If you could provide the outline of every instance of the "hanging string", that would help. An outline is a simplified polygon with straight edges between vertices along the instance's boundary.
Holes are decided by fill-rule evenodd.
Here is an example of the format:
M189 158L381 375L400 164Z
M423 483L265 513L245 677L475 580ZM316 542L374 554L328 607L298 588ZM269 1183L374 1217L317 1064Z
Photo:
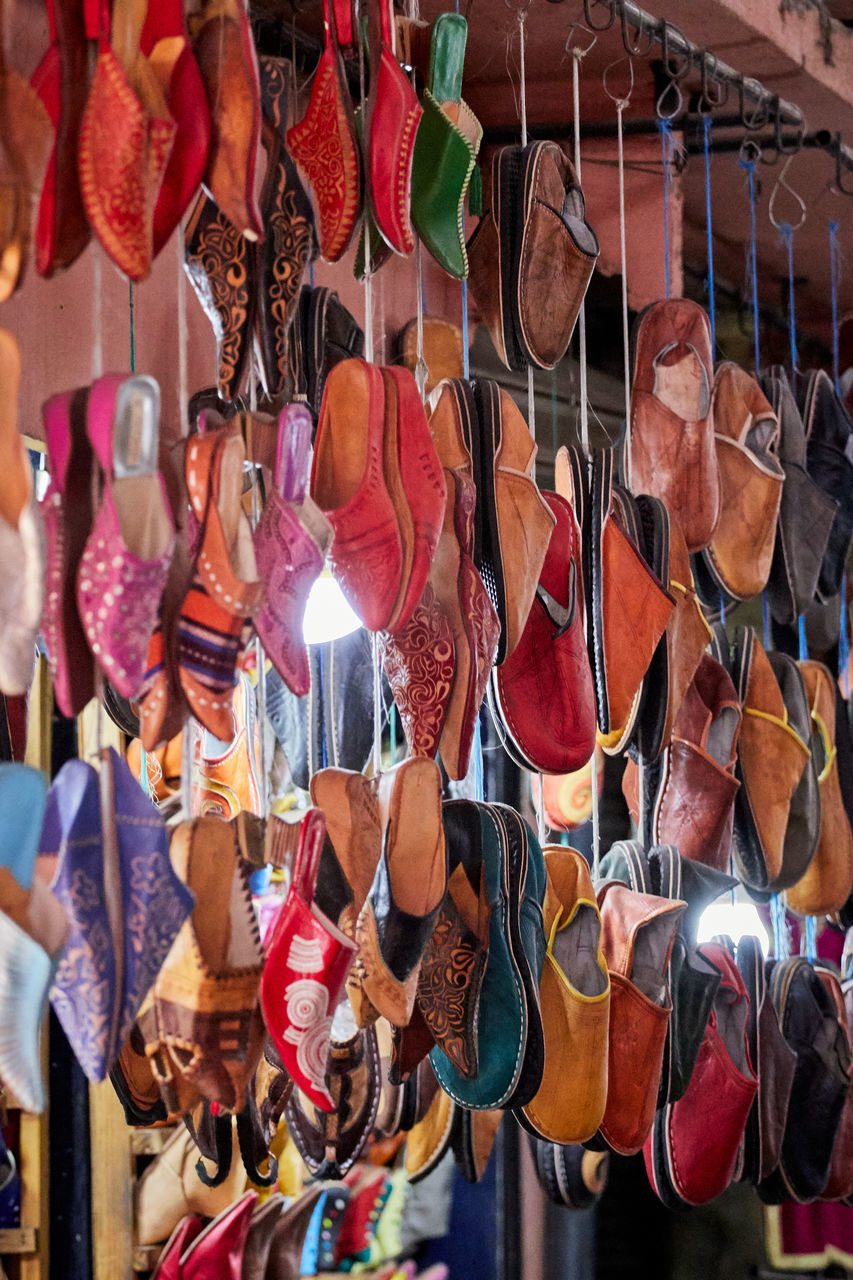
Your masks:
M267 697L266 674L266 655L260 636L256 633L254 642L257 680L256 695L259 746L257 762L261 793L261 818L267 818L270 812L269 797L269 782L266 757L266 711ZM251 474L252 529L257 529L261 514L258 489L260 476L259 470L250 455ZM253 346L249 363L249 402L250 414L255 415L257 408L257 394L258 376L257 355ZM254 728L249 721L252 739L248 745L250 755L254 755ZM250 428L249 441L252 438Z
M587 351L585 305L585 299L581 304L578 319L580 394L580 431L582 448L586 458L590 457L589 428L587 394ZM580 112L579 79L580 62L586 51L574 46L571 51L573 56L572 77L574 121L574 165L578 185L581 186Z
M630 418L630 350L628 304L626 231L624 165L623 132L623 113L628 105L628 99L620 99L617 103L617 147L618 169L621 279L623 348L623 363L626 427L626 447L631 437L627 429Z
M484 771L480 713L478 712L475 723L475 728L473 744L475 783L475 799L480 802L485 802Z
M780 223L780 230L786 245L788 272L789 298L789 334L792 368L792 372L798 369L798 356L796 338L795 306L795 286L793 256L793 227L788 223Z
M92 280L93 302L92 314L93 326L91 373L93 382L103 375L103 335L102 331L103 315L102 290L102 272L101 249L96 239L91 248L92 260Z
M760 369L759 338L759 318L757 270L756 227L756 196L755 177L756 159L744 155L738 158L738 164L746 171L748 180L750 217L750 244L748 252L748 272L751 277L752 306L754 335L755 365L756 372Z
M762 595L763 642L764 648L771 649L771 638L767 592L763 590Z
M131 373L135 372L135 343L134 320L134 289L133 282L129 280L129 335L130 357L130 369Z
M813 964L817 959L817 950L816 946L817 932L816 926L818 921L815 916L807 916L805 920L804 939L804 953L809 962Z
M770 910L774 944L774 952L777 960L788 959L789 951L786 912L781 894L772 894L770 901Z
M425 402L428 369L424 356L424 315L425 311L424 278L421 241L419 236L416 241L417 295L417 357L415 369L415 378L421 400Z
M838 241L839 222L829 220L828 225L830 248L832 323L833 375L836 393L840 396L839 339L838 294L840 282L840 247Z
M721 624L724 630L725 629L726 621L726 608L725 597L721 591L720 596L720 612Z
M806 631L805 614L800 614L798 620L798 637L799 661L807 661L809 656L807 644Z
M600 822L598 784L598 752L597 747L593 751L590 764L592 823L592 852L593 856L592 867L593 882L597 884L600 878L601 845L600 836Z
M707 256L707 274L712 357L716 351L715 322L715 287L713 249L712 217L710 177L710 133L712 121L709 113L704 113L703 117L705 185Z
M670 167L672 160L672 137L671 122L667 119L662 119L657 122L661 137L663 178L664 259L664 284L665 296L668 300L671 295L669 216L669 210L671 179Z
M544 774L540 772L538 776L539 778L539 783L537 803L537 833L540 846L545 846L547 839L547 829L545 812L544 791Z
M187 412L188 400L188 378L187 355L188 344L186 294L186 281L184 269L184 243L183 228L181 224L175 237L177 253L177 314L178 336L178 390L180 435L185 436L188 430Z

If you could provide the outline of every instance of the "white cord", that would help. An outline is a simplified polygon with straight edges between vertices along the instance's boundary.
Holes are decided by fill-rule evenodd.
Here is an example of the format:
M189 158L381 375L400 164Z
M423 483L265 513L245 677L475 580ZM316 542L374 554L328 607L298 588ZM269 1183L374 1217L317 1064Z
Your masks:
M630 421L630 384L631 380L629 338L627 274L626 227L625 201L623 136L623 112L629 103L626 98L617 102L617 129L620 239L623 346L625 408L626 416L626 453L629 447L629 433L627 429ZM626 465L626 469L630 474L630 469Z
M600 822L598 784L598 756L596 747L593 752L590 764L591 796L592 808L593 842L593 863L592 867L593 881L597 886L600 875Z
M379 642L377 632L371 633L373 665L373 730L374 728L372 759L373 767L373 777L378 778L381 772L381 722L382 716Z
M187 340L186 279L184 268L185 255L183 227L180 223L176 235L177 265L177 314L178 336L178 388L180 436L185 436L188 431L187 409L188 401Z
M579 347L580 409L581 444L586 458L590 456L588 409L587 398L587 355L585 309L585 302L581 303L578 321ZM578 48L573 48L573 100L574 122L574 165L578 184L581 184L580 125L579 66L585 51Z
M103 375L103 344L102 337L103 315L102 290L102 272L101 249L98 240L94 238L91 250L92 256L93 324L92 357L91 365L93 382Z

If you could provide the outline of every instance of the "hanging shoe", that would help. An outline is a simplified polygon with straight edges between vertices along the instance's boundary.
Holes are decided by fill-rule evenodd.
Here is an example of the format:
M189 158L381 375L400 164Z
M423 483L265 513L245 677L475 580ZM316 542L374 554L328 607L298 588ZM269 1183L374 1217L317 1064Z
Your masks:
M162 1250L150 1280L181 1280L180 1257L205 1227L204 1219L196 1215L191 1215L182 1219L175 1228Z
M379 794L384 822L382 851L371 888L358 919L356 937L359 947L354 971L362 991L376 1011L395 1026L405 1026L412 1016L423 952L434 929L447 884L447 864L442 816L440 771L433 761L413 757L390 771L393 777L388 797L386 775L379 779Z
M181 607L178 640L178 656L181 686L190 708L200 723L222 742L231 742L236 732L232 707L237 663L247 640L247 620L263 600L263 586L258 580L250 527L241 505L245 450L236 425L194 436L187 446L185 471L191 507L200 528L192 585Z
M24 695L32 683L35 666L36 643L45 599L46 539L42 515L35 497L31 465L18 431L17 420L18 391L20 382L20 354L17 342L12 333L0 329L0 449L4 462L0 492L0 560L5 567L5 576L0 597L0 691L6 695Z
M308 657L303 634L304 611L310 589L321 571L334 536L332 526L306 491L310 458L312 420L305 406L289 405L283 410L278 422L278 449L274 487L270 491L254 535L259 577L266 587L266 600L253 621L266 653L290 690L299 697L306 696L310 687Z
M247 1089L263 1052L264 1030L258 995L263 957L245 871L239 860L233 828L216 816L182 823L173 832L170 856L177 872L196 900L141 1012L139 1023L169 1113L180 1113L192 1108L204 1096L225 1111L242 1111Z
M439 14L433 21L430 46L429 82L424 91L424 113L416 135L412 171L411 211L413 224L427 249L443 269L461 280L468 275L468 259L463 229L464 203L482 139L482 127L461 96L464 58L468 30L466 18L448 12Z
M370 90L366 108L366 188L372 216L378 230L391 249L397 254L408 255L415 246L410 212L412 168L416 136L423 112L412 85L396 58L393 0L373 0L368 8L370 59Z
M51 991L51 1004L89 1081L103 1081L127 1038L143 1002L192 907L192 897L171 866L166 830L161 816L142 791L124 761L111 748L102 754L99 773L81 760L68 761L57 776L50 790L41 841L41 852L60 855L53 888L70 921L69 944Z
M95 659L121 696L136 698L143 683L149 641L155 626L175 541L175 532L163 479L158 472L160 393L156 382L147 376L105 375L90 388L87 406L87 431L102 475L100 505L77 572L77 600L80 617Z
M53 396L42 407L48 464L51 481L42 503L47 540L47 576L45 605L42 627L54 682L55 694L60 711L67 717L75 717L95 695L95 665L78 612L76 596L76 573L94 521L91 480L94 456L86 431L88 388Z
M214 1218L192 1242L180 1258L180 1280L235 1280L242 1273L242 1260L254 1210L258 1199L257 1192L247 1191L242 1197Z
M135 1184L134 1188L135 1240L140 1245L153 1245L171 1237L183 1221L190 1217L211 1219L227 1209L245 1190L246 1176L236 1143L228 1175L218 1186L207 1186L199 1178L196 1168L199 1157L199 1150L185 1124L181 1122Z
M313 80L309 105L302 119L287 131L286 142L288 151L305 172L315 195L319 215L320 252L327 262L336 262L341 258L350 244L363 204L363 185L361 161L353 111L338 41L338 11L350 6L350 0L323 0L325 43Z
M312 205L286 147L285 139L290 88L291 63L285 59L262 55L260 59L261 99L263 118L262 140L267 154L267 169L261 199L265 236L258 250L258 297L255 320L262 375L269 395L274 397L285 392L290 372L289 353L292 320L299 301L300 288L306 267L319 254Z
M264 226L254 193L256 165L261 126L259 69L250 23L243 0L207 0L201 11L199 25L194 38L193 49L207 97L211 121L211 138L204 180L204 187L238 234L253 242L264 236Z
M7 65L4 57L0 66L0 301L6 301L24 281L37 205L47 174L55 136L52 122L44 103L32 85L12 67Z
M328 558L345 596L370 630L383 630L389 623L400 594L403 571L403 549L399 521L384 472L383 455L386 424L386 389L380 368L357 358L336 364L327 378L316 436L311 479L311 496L333 525L334 541Z
M118 0L111 12L105 0L98 0L96 24L86 34L98 42L98 58L81 124L79 147L80 183L84 205L91 225L106 252L130 279L138 282L148 277L153 255L153 224L155 207L177 130L158 82L139 47L143 16L134 0Z
M157 255L169 240L186 212L205 174L211 141L211 118L204 87L189 38L182 0L148 1L146 14L140 37L140 50L156 78L170 114L176 125L174 140L154 209L153 220L153 256Z
M290 888L266 947L265 965L261 983L261 1000L267 1027L279 1051L284 1066L297 1085L320 1111L332 1111L335 1105L325 1083L333 1014L344 986L347 972L356 952L356 944L333 923L314 902L315 885L326 829L320 812L312 809L303 821L299 848L292 867Z
M239 394L247 368L256 300L256 255L249 241L235 228L213 200L201 191L185 224L186 272L202 307L212 325L217 347L218 389L224 400L233 401Z
M55 139L40 197L35 237L36 269L39 275L49 278L55 273L70 267L86 248L91 238L91 230L82 198L78 162L79 135L89 87L88 47L82 7L62 0L50 0L47 6L50 46L32 76L31 84L45 105L55 130Z

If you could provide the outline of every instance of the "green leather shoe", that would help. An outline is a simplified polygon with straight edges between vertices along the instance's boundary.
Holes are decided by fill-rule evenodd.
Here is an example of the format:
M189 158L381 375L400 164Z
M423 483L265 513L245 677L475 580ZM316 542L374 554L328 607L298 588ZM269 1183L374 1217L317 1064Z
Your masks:
M468 275L468 260L463 227L463 206L482 138L482 127L461 96L465 48L467 39L467 21L457 13L441 13L432 26L429 79L423 98L424 111L415 141L411 191L411 215L416 231L435 260L450 274L461 279Z

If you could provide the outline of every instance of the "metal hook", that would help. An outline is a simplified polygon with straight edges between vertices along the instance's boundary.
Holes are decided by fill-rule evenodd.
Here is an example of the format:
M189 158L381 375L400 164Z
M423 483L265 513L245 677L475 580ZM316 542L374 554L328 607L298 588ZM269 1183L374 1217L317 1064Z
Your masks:
M703 48L698 51L701 71L701 86L698 107L700 114L707 114L724 105L728 97L728 84L717 75L719 62L717 56ZM713 64L709 70L709 63Z
M745 129L749 131L758 131L767 125L770 115L768 98L759 82L752 78L740 76L738 80L738 89L741 121ZM746 100L749 91L756 100L756 106L754 111L751 115L747 113Z
M602 77L602 83L605 94L617 105L627 106L630 101L634 86L633 59L629 56L624 58L617 58L605 68ZM608 75L618 66L623 63L627 63L629 76L629 81L627 92L622 94L613 93L608 87Z
M564 47L566 53L572 53L576 56L582 58L589 53L597 42L597 33L581 22L572 22ZM576 32L590 37L589 42L583 47L573 45L573 39Z
M836 164L835 187L839 193L849 196L853 196L853 188L848 188L844 186L841 177L842 168L840 147L841 149L841 134L838 132L833 136L836 143Z
M654 28L647 30L644 17L640 19L639 25L635 29L639 43L635 45L629 38L629 23L627 11L624 6L620 6L620 17L623 45L628 55L645 57L649 55L655 42ZM645 35L647 42L645 49L641 44Z
M778 230L782 231L784 226L789 226L792 232L799 230L804 224L807 214L807 207L801 196L794 190L786 179L787 172L794 158L794 154L789 154L781 169L771 194L768 209L768 214L771 224ZM796 224L779 222L775 215L775 203L780 189L784 189L796 202L800 210L800 217Z
M806 120L800 111L800 123L795 127L796 131L791 141L786 141L784 137L784 124L782 120L780 100L777 94L773 98L774 114L775 145L778 152L792 157L801 149L806 130Z
M681 114L684 104L683 95L679 83L675 80L670 80L659 95L655 105L655 114L657 119L661 121L671 121ZM673 99L674 103L672 110L668 111L664 108L666 100L669 94L674 95Z
M593 32L602 32L608 30L613 25L616 14L615 0L584 0L584 11L587 25ZM602 25L597 25L592 18L591 10L596 7L603 7L607 9L609 14L608 20Z
M524 18L531 5L532 0L504 0L507 9L516 15L520 20Z
M688 75L692 67L693 58L691 46L684 35L678 27L661 18L658 25L658 37L660 41L662 50L662 63L664 71L670 81L675 82L682 80ZM676 36L683 46L679 54L673 59L670 47L670 42L672 35ZM680 55L681 62L677 61Z
M738 154L738 163L743 167L753 167L760 162L762 154L761 147L755 139L744 138L741 143Z

